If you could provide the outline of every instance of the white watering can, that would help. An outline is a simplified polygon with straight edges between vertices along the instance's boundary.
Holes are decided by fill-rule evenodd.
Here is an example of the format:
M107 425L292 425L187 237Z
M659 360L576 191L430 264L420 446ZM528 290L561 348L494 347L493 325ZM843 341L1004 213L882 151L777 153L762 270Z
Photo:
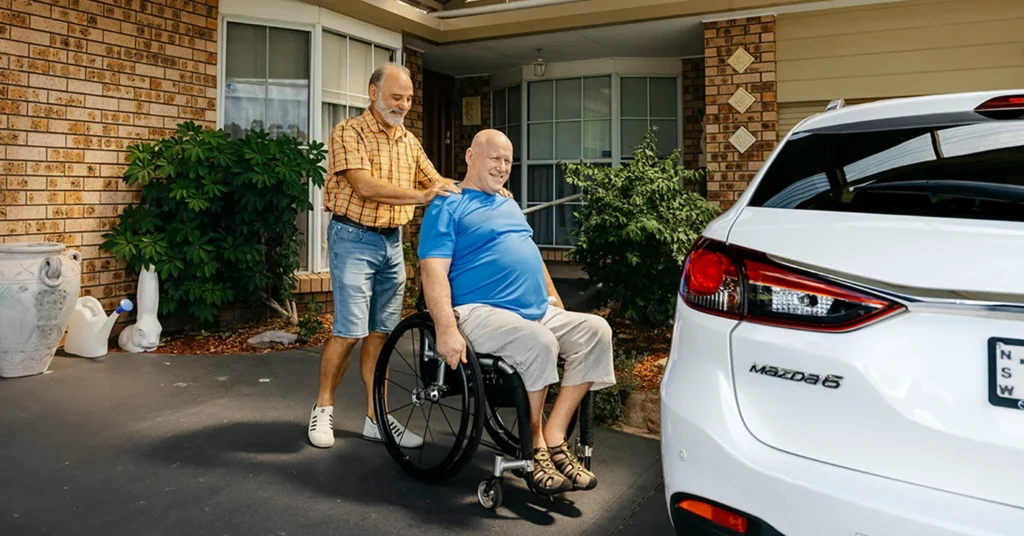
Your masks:
M108 342L111 331L118 317L121 313L133 310L133 303L127 299L121 300L118 308L107 317L100 303L97 299L91 296L86 296L78 299L72 313L64 346L65 353L91 358L101 357L108 353Z

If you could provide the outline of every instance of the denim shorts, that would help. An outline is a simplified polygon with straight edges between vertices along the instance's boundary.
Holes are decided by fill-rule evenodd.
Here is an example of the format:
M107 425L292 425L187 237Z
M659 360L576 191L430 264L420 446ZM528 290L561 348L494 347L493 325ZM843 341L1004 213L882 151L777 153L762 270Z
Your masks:
M406 271L401 230L386 236L372 231L364 230L331 220L327 232L334 305L333 336L362 339L371 332L390 333L400 321L401 317L406 281Z

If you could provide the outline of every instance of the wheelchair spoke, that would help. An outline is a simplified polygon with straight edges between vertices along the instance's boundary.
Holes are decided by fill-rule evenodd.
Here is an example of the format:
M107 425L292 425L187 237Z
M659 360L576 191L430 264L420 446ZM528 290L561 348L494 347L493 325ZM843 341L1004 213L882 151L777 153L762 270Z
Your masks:
M443 409L444 404L437 404L440 406L439 408L453 435L453 436L456 435L454 428L451 424L451 423Z
M399 388L411 394L413 394L414 393L410 390L397 383L393 380L389 378L388 378L387 382L394 384Z
M424 441L426 445L426 440L428 436L433 439L432 433L430 435L429 424L429 415L432 411L433 405L431 405L430 409L425 416L425 424ZM426 448L421 448L419 458L418 465L422 466L422 458ZM423 407L421 405L420 409L423 411Z

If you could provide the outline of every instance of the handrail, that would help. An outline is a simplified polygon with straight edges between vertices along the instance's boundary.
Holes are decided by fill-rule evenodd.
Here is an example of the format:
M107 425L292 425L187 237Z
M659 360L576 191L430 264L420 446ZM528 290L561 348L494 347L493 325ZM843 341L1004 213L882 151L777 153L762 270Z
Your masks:
M579 193L538 205L533 206L523 210L523 214L527 214L562 204L581 198L583 194Z

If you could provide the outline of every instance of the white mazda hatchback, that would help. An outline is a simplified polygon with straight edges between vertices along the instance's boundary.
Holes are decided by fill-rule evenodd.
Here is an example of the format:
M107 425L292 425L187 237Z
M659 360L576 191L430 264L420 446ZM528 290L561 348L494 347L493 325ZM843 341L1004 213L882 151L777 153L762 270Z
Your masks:
M676 533L689 535L880 536L1022 536L1024 527L1024 90L930 96L843 107L840 102L797 125L763 165L738 203L710 225L687 258L678 296L671 353L661 387L662 450L666 500Z

